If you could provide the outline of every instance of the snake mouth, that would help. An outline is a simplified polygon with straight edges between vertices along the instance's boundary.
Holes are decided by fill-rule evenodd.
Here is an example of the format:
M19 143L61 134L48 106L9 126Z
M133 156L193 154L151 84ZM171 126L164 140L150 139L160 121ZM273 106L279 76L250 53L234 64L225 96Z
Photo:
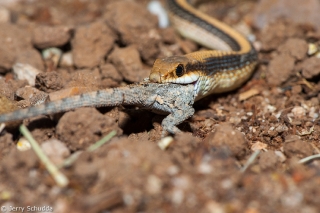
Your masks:
M193 85L194 89L194 97L197 98L199 93L200 87L200 76L196 73L191 73L193 74L189 74L176 79L173 83L177 83L186 85L189 84Z
M184 84L196 84L198 82L200 75L199 77L198 73L190 73L188 74L187 74L181 77L173 79L172 80L171 82L175 83Z

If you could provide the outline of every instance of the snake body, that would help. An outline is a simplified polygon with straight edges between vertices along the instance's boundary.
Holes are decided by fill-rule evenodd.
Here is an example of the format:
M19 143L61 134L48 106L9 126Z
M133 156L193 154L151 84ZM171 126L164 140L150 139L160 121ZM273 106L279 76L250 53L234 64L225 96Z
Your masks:
M204 46L215 50L201 51L195 52L181 56L173 56L156 60L149 76L150 82L163 83L194 84L194 90L196 101L210 94L230 91L235 89L242 85L252 74L257 64L257 52L249 41L241 34L227 25L199 11L189 4L187 0L167 0L167 4L172 25L184 36L193 40Z

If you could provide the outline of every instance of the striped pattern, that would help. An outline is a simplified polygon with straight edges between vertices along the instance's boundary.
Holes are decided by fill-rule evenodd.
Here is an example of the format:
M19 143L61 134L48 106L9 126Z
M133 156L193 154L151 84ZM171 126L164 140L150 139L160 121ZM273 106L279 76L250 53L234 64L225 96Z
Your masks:
M155 62L149 78L150 82L165 83L194 84L195 88L194 92L197 100L198 100L210 94L229 91L238 87L251 76L257 63L257 53L250 42L243 36L230 27L207 15L202 13L194 8L185 0L167 0L169 12L173 26L184 36L193 40L209 48L221 50L200 51L181 56L174 56L162 59L157 59ZM180 77L176 76L175 71L177 66L182 64L185 69L185 74Z
M191 22L204 29L210 33L215 35L225 42L230 46L232 50L239 51L241 48L238 42L232 37L221 29L220 29L214 25L213 25L195 14L192 10L188 10L186 6L188 6L186 1L168 0L167 1L168 8L173 15L174 13L174 16L178 16L185 20L189 22Z

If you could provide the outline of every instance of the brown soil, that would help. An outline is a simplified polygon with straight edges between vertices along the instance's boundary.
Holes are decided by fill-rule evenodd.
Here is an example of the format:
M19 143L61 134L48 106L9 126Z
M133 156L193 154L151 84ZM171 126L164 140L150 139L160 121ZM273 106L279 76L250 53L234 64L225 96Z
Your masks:
M320 160L315 160L300 164L300 159L320 152L319 97L320 58L315 55L307 55L308 44L319 44L320 36L318 26L307 18L313 14L304 15L303 23L298 23L299 18L291 19L291 12L298 17L300 9L291 4L283 16L273 13L273 8L280 8L290 1L248 1L219 1L215 3L205 1L198 5L200 9L235 27L256 37L255 46L259 51L259 65L253 77L242 87L235 92L207 97L195 104L196 114L178 127L185 133L174 136L173 142L164 151L158 147L162 116L134 108L82 108L59 115L43 116L25 120L25 124L50 158L58 164L74 153L81 153L78 159L70 166L61 169L71 182L66 188L59 188L32 150L22 151L17 150L17 143L21 137L17 124L12 124L0 133L0 205L8 207L52 207L55 212L199 212L203 213L238 212L253 213L264 212L313 213L320 212ZM177 35L172 28L158 29L157 18L146 10L147 0L126 1L114 0L81 1L48 0L44 1L24 1L6 7L10 14L10 20L0 24L0 91L2 107L1 113L34 104L33 100L39 96L53 100L80 93L110 87L115 87L140 81L147 76L153 62L157 58L176 54L184 54L202 48L191 41L186 40ZM26 63L41 71L34 82L16 78L11 69L16 63ZM41 58L41 52L48 47L59 47L66 57L72 55L73 61L56 63L54 57ZM86 149L114 129L118 133L112 140L92 153ZM257 149L261 151L247 169L243 171L245 165ZM297 5L314 9L317 1ZM33 87L24 87L31 83Z

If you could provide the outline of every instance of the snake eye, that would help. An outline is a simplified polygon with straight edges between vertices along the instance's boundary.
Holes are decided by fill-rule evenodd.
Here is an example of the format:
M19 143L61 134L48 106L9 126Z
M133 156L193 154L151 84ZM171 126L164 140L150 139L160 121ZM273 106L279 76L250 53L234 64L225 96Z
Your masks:
M179 64L176 68L175 74L177 75L175 76L181 77L184 73L184 68L182 64Z

